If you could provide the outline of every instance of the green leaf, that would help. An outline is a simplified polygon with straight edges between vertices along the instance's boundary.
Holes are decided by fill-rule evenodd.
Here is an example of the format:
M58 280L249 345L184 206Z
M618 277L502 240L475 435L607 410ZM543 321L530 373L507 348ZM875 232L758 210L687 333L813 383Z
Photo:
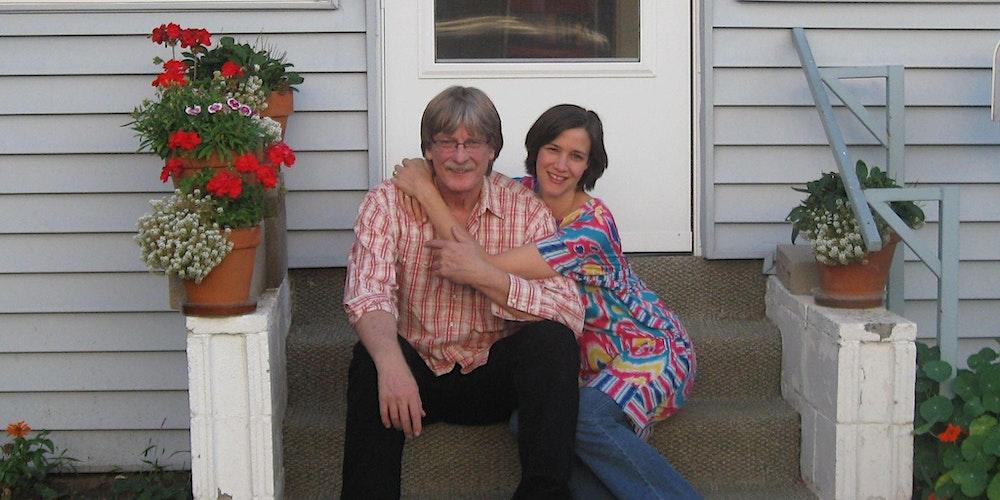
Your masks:
M981 369L979 373L979 380L980 388L983 393L992 392L1000 394L1000 365L993 365L991 364Z
M914 435L921 435L925 434L936 424L928 422L917 427L913 430Z
M956 378L952 389L964 400L968 400L979 395L979 389L976 377L973 373L963 370L962 369Z
M919 408L919 415L929 423L944 422L952 415L953 409L952 401L943 396L939 395L931 398L921 404Z
M942 383L952 376L952 368L949 363L939 360L931 361L925 364L922 368L927 377L939 383Z
M961 462L963 458L959 449L956 445L951 444L946 446L942 454L942 463L945 468L951 469Z
M987 434L983 442L983 451L989 455L1000 456L1000 425L991 429Z
M997 393L991 392L985 392L982 399L984 408L988 411L995 413L1000 413L1000 397Z
M862 160L858 160L856 164L856 174L863 187L865 185L865 181L868 176L868 169L866 164Z
M998 422L997 418L990 415L981 415L973 420L970 424L969 429L969 436L978 436L986 434L987 431L997 426Z
M988 499L993 500L1000 500L1000 473L993 475L986 492Z
M985 456L982 445L985 437L981 435L973 436L971 435L962 441L960 448L963 458L968 462L974 462L983 459Z
M985 491L989 479L986 471L979 469L971 469L965 482L961 484L961 492L970 497L976 497L980 495Z
M985 409L979 397L975 397L965 403L963 408L963 412L968 415L972 417L978 417L984 413Z

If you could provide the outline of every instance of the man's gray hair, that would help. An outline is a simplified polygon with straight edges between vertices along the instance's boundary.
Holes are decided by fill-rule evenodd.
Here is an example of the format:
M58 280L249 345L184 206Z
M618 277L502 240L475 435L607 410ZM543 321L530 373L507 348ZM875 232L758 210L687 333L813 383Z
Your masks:
M503 144L501 122L498 112L489 97L480 89L472 87L453 86L446 89L433 98L427 105L421 118L421 152L424 153L431 148L434 135L439 133L450 134L463 125L470 134L483 137L498 157Z

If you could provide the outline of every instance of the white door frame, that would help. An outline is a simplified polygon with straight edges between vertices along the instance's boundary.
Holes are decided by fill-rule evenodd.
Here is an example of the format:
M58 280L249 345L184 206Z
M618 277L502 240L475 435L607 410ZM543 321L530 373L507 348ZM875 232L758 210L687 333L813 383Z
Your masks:
M711 158L710 130L705 130L704 118L711 116L711 102L704 99L711 99L711 89L704 86L711 81L711 58L704 50L710 49L711 26L710 21L711 7L710 2L690 0L691 24L691 91L692 163L691 168L692 224L692 247L694 256L702 256L704 247L712 240L703 241L702 235L712 235L711 221L705 218L713 215L711 187L704 184L711 178L703 176L711 171L711 167L703 168L703 160ZM366 35L367 62L369 187L374 187L384 179L384 169L381 154L384 131L382 100L384 89L383 79L385 59L383 39L383 25L384 21L382 0L366 0Z

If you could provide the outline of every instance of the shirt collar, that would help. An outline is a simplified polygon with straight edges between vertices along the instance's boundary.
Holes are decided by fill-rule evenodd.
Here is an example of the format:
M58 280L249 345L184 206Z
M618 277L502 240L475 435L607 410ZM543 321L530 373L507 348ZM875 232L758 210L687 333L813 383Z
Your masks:
M482 216L487 210L491 212L499 218L503 218L501 198L501 193L495 184L496 182L496 173L491 173L484 178L480 199L475 210L475 214L477 218Z

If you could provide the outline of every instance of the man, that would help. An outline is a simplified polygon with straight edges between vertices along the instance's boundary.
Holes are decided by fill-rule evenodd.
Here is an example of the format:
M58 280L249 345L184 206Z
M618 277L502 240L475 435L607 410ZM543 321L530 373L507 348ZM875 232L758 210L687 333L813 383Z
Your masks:
M350 257L344 303L359 337L349 371L343 498L399 498L403 437L419 437L424 423L484 424L506 422L514 409L518 409L519 445L522 477L514 498L568 498L567 484L571 468L578 400L577 375L579 354L573 334L582 330L583 309L574 283L562 277L531 281L497 271L481 275L474 283L458 284L436 276L431 269L432 249L424 244L435 238L432 226L407 216L391 183L385 182L368 193L360 208L355 228L356 241ZM495 253L534 241L553 232L556 224L542 202L527 190L492 172L492 163L503 144L500 119L493 104L481 90L452 86L430 101L421 119L421 149L434 170L434 181L449 209L488 253Z

